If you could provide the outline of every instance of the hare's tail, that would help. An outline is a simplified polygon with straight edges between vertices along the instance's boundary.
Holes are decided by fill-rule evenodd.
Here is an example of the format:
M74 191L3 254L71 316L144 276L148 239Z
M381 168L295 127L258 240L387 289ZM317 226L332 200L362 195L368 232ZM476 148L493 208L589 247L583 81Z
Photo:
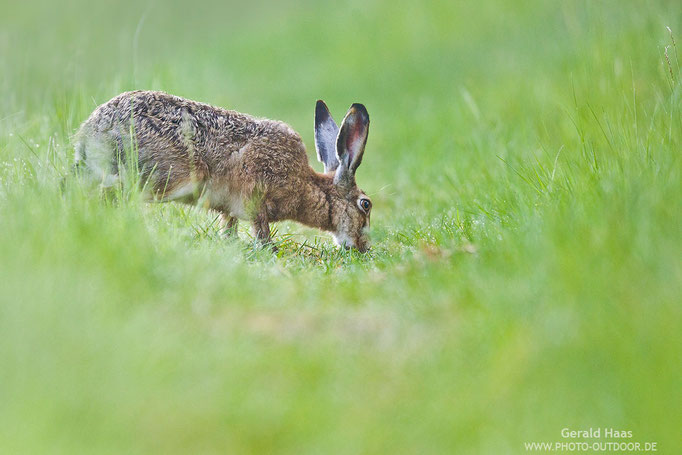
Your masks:
M118 169L115 158L115 147L111 138L107 133L94 133L89 129L86 123L74 137L74 163L71 174L81 174L99 182L102 186L107 187L115 185L119 180Z
M74 147L75 151L74 156L74 162L66 176L61 179L60 186L63 190L66 184L67 180L71 180L75 177L85 177L86 179L98 182L104 187L110 187L115 185L118 181L119 177L117 173L113 173L109 164L112 160L112 156L113 152L106 139L97 135L93 136L86 134L82 129L76 135L73 140Z

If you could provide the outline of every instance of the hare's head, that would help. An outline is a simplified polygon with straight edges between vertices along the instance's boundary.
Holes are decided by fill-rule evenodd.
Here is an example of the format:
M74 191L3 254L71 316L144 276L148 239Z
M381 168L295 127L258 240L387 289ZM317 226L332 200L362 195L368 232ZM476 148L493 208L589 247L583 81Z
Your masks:
M369 247L369 238L368 234L372 204L368 196L356 184L355 173L362 160L369 129L369 116L365 107L361 104L353 104L348 111L340 127L337 126L324 102L318 99L315 114L315 141L318 158L324 165L324 172L333 176L333 187L330 195L333 236L337 245L349 248L353 247L364 253Z

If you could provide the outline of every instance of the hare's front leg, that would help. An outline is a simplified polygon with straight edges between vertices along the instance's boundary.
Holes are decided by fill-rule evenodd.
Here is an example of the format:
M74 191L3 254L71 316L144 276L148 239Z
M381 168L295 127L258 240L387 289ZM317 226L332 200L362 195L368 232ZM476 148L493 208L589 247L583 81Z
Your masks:
M256 216L252 222L252 232L254 237L261 243L265 245L271 243L270 230L268 218L264 208ZM278 248L274 245L272 245L273 251L277 252Z
M270 231L268 219L266 215L263 210L257 214L252 223L252 233L254 237L263 243L268 243L270 240Z

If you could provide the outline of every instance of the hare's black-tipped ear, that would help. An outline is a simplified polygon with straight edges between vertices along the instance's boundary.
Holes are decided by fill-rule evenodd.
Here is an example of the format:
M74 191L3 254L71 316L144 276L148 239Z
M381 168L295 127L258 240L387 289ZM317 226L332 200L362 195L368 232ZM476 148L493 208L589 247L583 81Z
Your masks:
M324 164L324 173L335 171L339 164L336 154L336 144L339 128L333 119L326 105L322 100L318 100L316 104L315 115L315 127L314 134L318 160Z
M364 105L355 103L349 109L342 123L336 142L336 149L339 166L336 173L335 178L337 182L354 177L355 171L361 163L366 143L369 129L369 115Z

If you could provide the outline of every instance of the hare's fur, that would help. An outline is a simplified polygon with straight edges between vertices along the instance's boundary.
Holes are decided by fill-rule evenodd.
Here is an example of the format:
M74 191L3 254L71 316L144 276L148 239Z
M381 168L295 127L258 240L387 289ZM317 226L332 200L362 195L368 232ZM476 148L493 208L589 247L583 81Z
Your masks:
M203 202L210 208L220 212L228 232L235 232L237 218L250 221L257 239L269 241L269 222L289 219L333 233L339 244L365 250L368 246L366 230L369 224L369 211L358 207L358 202L366 197L355 185L354 172L362 155L342 152L335 172L317 173L309 165L305 147L299 134L283 122L259 118L170 95L162 92L137 91L124 93L99 106L83 124L75 137L76 161L104 186L114 186L132 163L138 170L150 198L157 201L178 200L185 202ZM358 126L350 120L346 136L350 145L360 127L364 126L363 151L369 120L367 116L365 124Z

